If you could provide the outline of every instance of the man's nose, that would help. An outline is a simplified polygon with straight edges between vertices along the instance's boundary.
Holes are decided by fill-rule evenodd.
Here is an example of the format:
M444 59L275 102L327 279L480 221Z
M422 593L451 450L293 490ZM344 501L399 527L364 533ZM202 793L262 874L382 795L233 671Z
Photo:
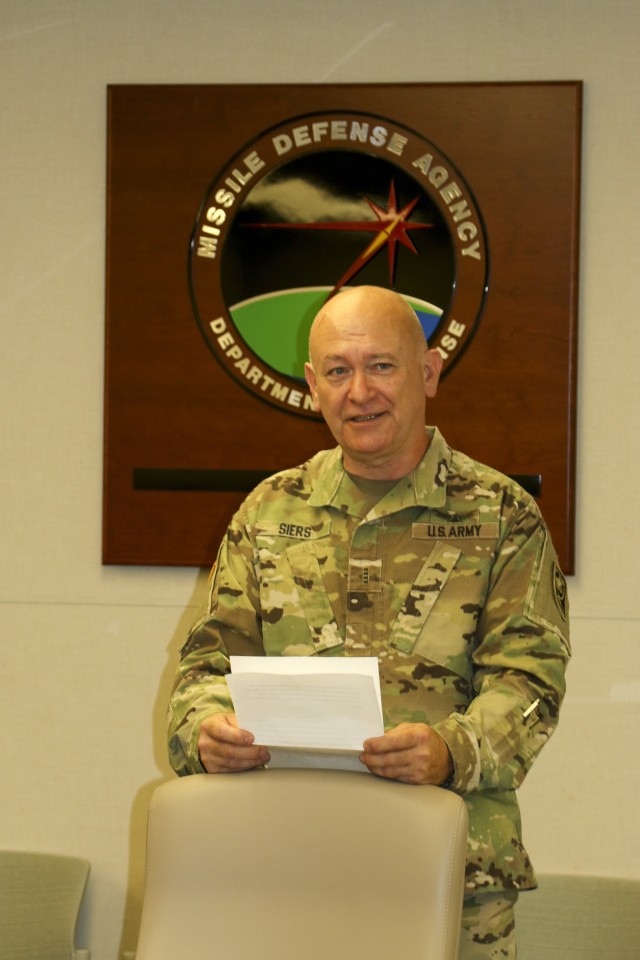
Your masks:
M366 371L355 370L351 378L349 386L349 394L350 398L353 402L361 404L371 398L373 391L372 386Z

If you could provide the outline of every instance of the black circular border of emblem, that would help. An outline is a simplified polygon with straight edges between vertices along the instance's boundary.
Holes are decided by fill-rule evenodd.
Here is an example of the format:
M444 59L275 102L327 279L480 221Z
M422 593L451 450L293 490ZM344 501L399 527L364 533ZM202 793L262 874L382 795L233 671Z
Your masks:
M443 376L450 372L472 341L483 312L489 279L489 254L484 221L473 195L459 170L434 144L415 131L391 119L368 113L326 110L297 116L266 129L237 152L213 179L200 204L190 240L188 264L189 292L194 315L209 349L229 375L258 398L285 412L317 420L320 416L312 408L307 387L300 380L275 371L245 343L234 322L224 294L221 264L226 240L245 199L261 180L296 157L333 151L344 151L346 161L362 155L377 156L410 176L438 212L448 227L455 265L451 296L428 342L443 355ZM363 141L349 138L355 129L361 134L366 128L369 136ZM403 295L424 299L421 292L402 290ZM317 138L317 131L324 131L320 142Z

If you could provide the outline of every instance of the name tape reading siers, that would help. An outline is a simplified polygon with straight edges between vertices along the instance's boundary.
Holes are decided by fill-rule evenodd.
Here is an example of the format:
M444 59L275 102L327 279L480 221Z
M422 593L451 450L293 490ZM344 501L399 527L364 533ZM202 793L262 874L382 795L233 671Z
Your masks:
M463 353L481 315L487 290L488 257L482 217L459 170L432 144L416 132L383 118L361 114L336 113L302 116L262 133L219 172L202 202L191 240L190 283L195 314L208 346L228 373L254 394L276 406L304 416L317 417L303 376L303 355L279 362L287 349L302 351L310 319L326 298L353 281L387 283L407 298L418 314L431 346L441 352L445 372ZM291 316L296 295L299 320ZM301 286L291 289L292 276ZM252 266L242 271L243 259Z

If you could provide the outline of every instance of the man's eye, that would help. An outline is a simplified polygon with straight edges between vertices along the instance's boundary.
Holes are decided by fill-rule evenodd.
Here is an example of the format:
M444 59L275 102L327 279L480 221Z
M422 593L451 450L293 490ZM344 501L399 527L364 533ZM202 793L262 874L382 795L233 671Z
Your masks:
M376 369L384 372L385 371L391 370L393 365L391 363L387 362L380 362L376 364Z
M332 377L345 375L346 371L346 367L339 366L333 368L328 371L328 376Z

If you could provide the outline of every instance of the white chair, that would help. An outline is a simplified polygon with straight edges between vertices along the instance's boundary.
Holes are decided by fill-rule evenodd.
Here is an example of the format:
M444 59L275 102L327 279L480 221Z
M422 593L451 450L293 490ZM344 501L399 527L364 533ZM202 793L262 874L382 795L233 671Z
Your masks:
M146 884L137 960L211 960L212 956L232 960L354 960L361 957L370 960L455 960L458 955L468 814L460 797L439 787L415 787L380 779L369 774L319 770L270 769L237 774L191 776L162 784L154 795L149 813Z
M538 876L539 886L537 890L521 893L516 908L516 934L519 960L626 960L638 960L640 956L640 880L589 876L549 875Z
M74 942L77 919L89 873L89 862L81 858L35 852L10 851L2 850L0 854L0 960L70 960L73 956L88 958L90 952L86 950L75 952Z

